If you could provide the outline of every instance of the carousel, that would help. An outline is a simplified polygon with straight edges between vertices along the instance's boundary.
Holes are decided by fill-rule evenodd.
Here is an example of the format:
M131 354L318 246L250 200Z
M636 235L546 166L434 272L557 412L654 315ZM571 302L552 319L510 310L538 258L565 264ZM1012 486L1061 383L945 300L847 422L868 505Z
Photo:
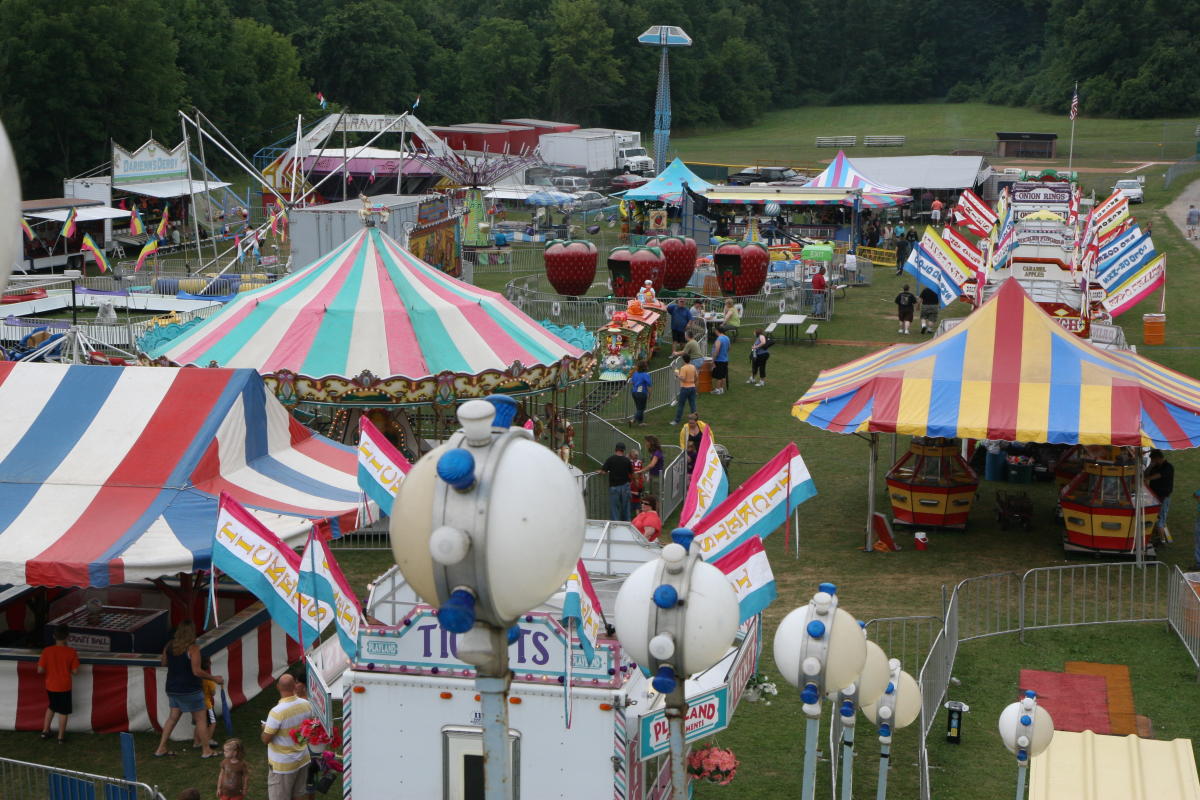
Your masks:
M1172 450L1200 447L1200 381L1168 369L1132 352L1100 349L1066 331L1032 301L1018 281L1005 280L995 295L953 329L923 344L893 346L820 373L816 381L793 407L793 416L823 430L862 435L870 444L869 498L866 525L867 549L874 547L875 477L880 432L912 436L1131 448L1133 465L1099 464L1089 472L1087 464L1064 491L1064 513L1077 515L1079 535L1070 533L1067 544L1094 550L1124 549L1140 560L1146 556L1144 537L1126 533L1124 546L1113 540L1153 518L1158 508L1152 494L1131 488L1140 485L1139 468L1144 447ZM1110 527L1114 521L1141 517L1142 523L1124 522L1120 529ZM1068 496L1083 499L1078 512L1070 509ZM916 464L912 452L902 462ZM1117 513L1128 506L1133 514Z
M457 403L499 392L523 399L523 414L536 417L542 402L555 402L567 387L586 379L595 367L590 335L587 348L569 343L524 314L501 295L464 283L421 261L376 226L369 217L364 228L332 252L304 268L268 286L239 295L211 317L179 326L166 326L140 342L145 355L162 365L250 367L260 372L267 386L298 418L339 442L356 439L360 415L379 408L373 419L406 456L414 460L458 425L454 414Z

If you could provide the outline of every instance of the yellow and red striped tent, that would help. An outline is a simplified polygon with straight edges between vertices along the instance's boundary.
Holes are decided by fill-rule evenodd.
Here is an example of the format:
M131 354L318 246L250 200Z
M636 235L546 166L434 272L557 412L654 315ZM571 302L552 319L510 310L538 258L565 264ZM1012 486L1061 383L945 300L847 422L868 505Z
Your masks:
M840 433L885 432L909 435L1058 443L1105 444L1181 449L1200 446L1200 382L1128 351L1101 350L1066 331L1030 299L1016 280L1009 279L992 298L949 332L918 345L896 345L820 373L816 381L794 405L792 415L816 427Z

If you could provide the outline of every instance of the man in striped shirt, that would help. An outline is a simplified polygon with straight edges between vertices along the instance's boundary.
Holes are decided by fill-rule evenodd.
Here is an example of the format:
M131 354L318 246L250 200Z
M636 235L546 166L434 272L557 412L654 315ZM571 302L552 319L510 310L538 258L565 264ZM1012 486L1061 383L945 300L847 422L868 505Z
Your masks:
M277 683L281 701L272 708L264 725L262 740L267 746L270 772L268 778L268 800L290 800L307 797L306 786L307 767L310 761L307 745L296 743L292 737L292 731L299 728L303 721L313 716L313 711L309 701L296 695L296 679L289 674L284 674Z

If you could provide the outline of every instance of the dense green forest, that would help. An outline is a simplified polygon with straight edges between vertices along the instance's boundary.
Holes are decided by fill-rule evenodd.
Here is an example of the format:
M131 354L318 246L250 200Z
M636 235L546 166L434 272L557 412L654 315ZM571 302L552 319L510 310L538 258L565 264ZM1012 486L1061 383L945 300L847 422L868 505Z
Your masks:
M106 160L109 139L135 147L152 132L167 143L179 141L178 109L195 106L206 112L242 150L251 152L285 135L298 113L318 116L317 91L337 106L364 112L399 111L421 98L419 114L426 122L443 124L528 116L647 130L651 127L658 52L634 41L650 24L680 24L696 44L672 54L674 123L677 128L714 124L747 125L768 109L831 104L972 100L1066 112L1074 82L1079 81L1082 114L1140 117L1186 114L1200 110L1200 63L1193 45L1200 21L1198 0L960 0L954 4L927 0L265 0L0 0L0 113L14 141L29 193L55 192L60 180Z

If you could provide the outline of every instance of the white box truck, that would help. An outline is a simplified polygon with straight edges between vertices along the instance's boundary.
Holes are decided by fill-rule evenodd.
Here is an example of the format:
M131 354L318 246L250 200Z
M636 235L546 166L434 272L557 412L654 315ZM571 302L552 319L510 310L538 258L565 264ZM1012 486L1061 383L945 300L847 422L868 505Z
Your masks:
M626 172L645 174L653 171L655 161L647 155L638 132L599 128L588 128L568 132L543 134L539 139L541 156L547 164L582 169L590 175L600 176Z
M509 649L513 680L508 699L514 800L662 800L670 796L669 739L663 700L611 636L599 638L592 660L560 623L561 595L519 620L520 636ZM343 783L345 800L411 797L426 800L481 800L483 771L481 714L473 667L455 658L455 636L439 628L433 609L418 602L394 567L374 583L367 613L384 623L361 630L356 661L340 676L346 767ZM747 683L755 672L761 647L758 617L746 622L721 662L686 682L689 705L685 737L692 742L727 728ZM621 577L658 552L627 524L590 521L586 560L603 607L612 608ZM566 666L571 658L569 688ZM569 707L572 725L565 725Z

